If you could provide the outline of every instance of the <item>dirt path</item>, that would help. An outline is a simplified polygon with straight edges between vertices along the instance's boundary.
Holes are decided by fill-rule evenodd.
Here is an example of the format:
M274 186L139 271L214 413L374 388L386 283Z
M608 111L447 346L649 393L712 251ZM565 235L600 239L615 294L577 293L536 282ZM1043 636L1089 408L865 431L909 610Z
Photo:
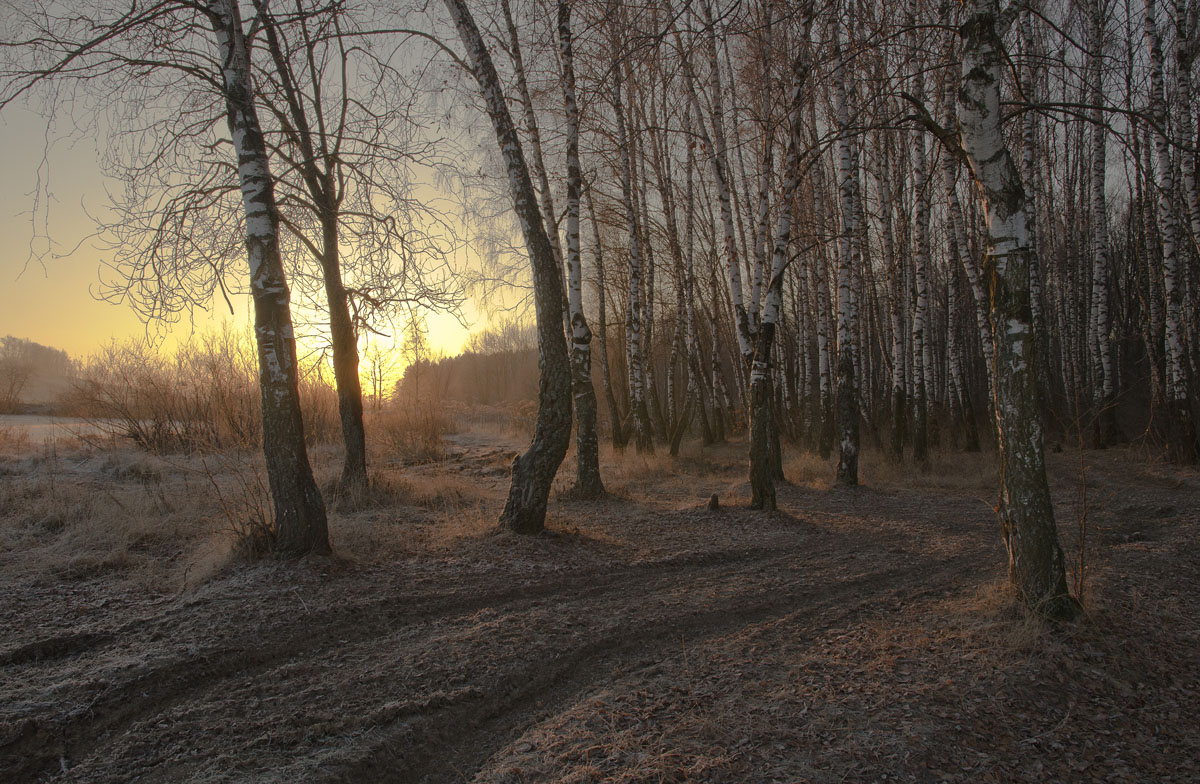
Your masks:
M497 533L379 566L329 561L238 568L184 596L127 602L118 612L92 614L58 635L19 634L0 651L0 770L11 781L241 781L380 782L659 780L645 748L615 768L563 761L589 747L566 730L598 716L589 706L617 699L684 700L677 716L702 713L753 683L769 681L758 646L790 650L793 662L823 651L829 642L879 618L937 605L998 577L1002 556L993 515L977 493L781 488L780 503L790 514L761 515L728 506L742 490L736 465L691 481L663 481L653 503L623 498L555 505L550 535L529 541ZM695 768L670 762L665 780L733 780L730 765ZM463 441L456 463L473 476L495 445ZM723 491L728 507L713 513L702 507L712 487ZM1153 486L1139 502L1162 512ZM643 739L665 737L661 725L641 729ZM747 710L770 707L743 695ZM1183 500L1178 487L1164 488L1175 503ZM607 742L591 738L597 757ZM734 748L741 737L716 743Z

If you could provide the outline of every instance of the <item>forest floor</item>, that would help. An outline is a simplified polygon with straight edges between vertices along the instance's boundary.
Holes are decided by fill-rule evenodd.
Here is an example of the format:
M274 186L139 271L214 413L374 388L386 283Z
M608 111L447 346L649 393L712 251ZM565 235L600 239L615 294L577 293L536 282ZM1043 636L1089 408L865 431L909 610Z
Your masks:
M444 460L421 466L376 465L380 486L371 504L330 517L337 556L293 564L231 557L228 541L256 485L214 458L159 458L123 451L12 440L0 467L0 781L554 782L1197 781L1200 764L1200 473L1156 462L1133 448L1050 455L1059 526L1073 575L1083 552L1086 617L1062 628L1047 627L1015 610L1004 584L1004 554L996 518L994 455L941 454L924 474L866 455L861 489L831 489L832 464L801 455L789 459L778 514L749 512L742 446L686 447L683 458L623 456L603 463L611 495L599 501L570 501L565 478L555 492L545 536L522 538L494 531L517 438L477 431L451 437ZM317 454L323 477L336 473L336 459Z

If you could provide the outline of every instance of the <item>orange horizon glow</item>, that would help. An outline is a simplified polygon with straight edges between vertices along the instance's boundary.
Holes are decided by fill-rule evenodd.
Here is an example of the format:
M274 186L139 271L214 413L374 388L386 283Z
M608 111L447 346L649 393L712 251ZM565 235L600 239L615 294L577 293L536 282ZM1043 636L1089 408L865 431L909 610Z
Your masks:
M94 138L54 145L49 155L44 155L47 121L42 115L12 105L0 117L0 164L6 172L5 185L0 188L0 235L9 240L0 250L0 336L11 335L65 351L74 359L85 359L109 343L145 339L168 351L194 337L229 327L248 332L252 321L248 296L232 297L233 313L222 297L180 315L176 323L144 322L127 304L105 302L93 296L108 254L88 239L96 226L91 216L107 205L106 183L98 164L99 153ZM426 313L428 343L433 353L460 354L472 331L486 327L487 319L470 300L462 309L469 326L465 327L450 314ZM301 357L321 350L321 340L312 335L321 316L294 311ZM45 222L35 226L31 216L37 184L48 177L52 199ZM367 344L392 341L398 353L408 325L400 319L392 328L381 329L390 336L365 336L359 350L364 353L363 374L367 373L364 348ZM43 235L54 237L53 248L34 238ZM464 263L477 262L469 250L464 250ZM402 360L393 375L399 378L405 364Z

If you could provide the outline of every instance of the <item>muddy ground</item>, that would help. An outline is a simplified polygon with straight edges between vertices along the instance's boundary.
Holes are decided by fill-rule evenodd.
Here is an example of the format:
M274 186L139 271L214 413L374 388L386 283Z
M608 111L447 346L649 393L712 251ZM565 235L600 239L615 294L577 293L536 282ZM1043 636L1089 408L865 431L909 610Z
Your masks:
M991 456L944 455L925 476L866 462L862 489L831 489L832 466L810 458L792 458L777 514L750 513L740 445L691 452L679 460L627 457L606 466L610 498L574 502L558 488L546 536L520 538L490 530L503 499L513 438L457 435L440 464L386 467L394 480L369 507L333 515L337 557L289 564L216 555L172 496L204 493L204 482L174 486L170 462L98 456L8 457L0 467L3 525L10 529L0 548L0 781L539 782L1196 781L1200 775L1200 555L1200 474L1153 461L1135 449L1051 455L1059 522L1072 570L1084 553L1086 618L1064 628L1046 628L1015 610L1005 589ZM130 537L124 555L80 560L60 540L73 533L69 510L49 524L34 507L50 491L24 491L32 476L53 469L57 482L94 495L88 514L98 520L108 494L129 514L162 513L167 533ZM162 501L135 503L111 488L119 485Z

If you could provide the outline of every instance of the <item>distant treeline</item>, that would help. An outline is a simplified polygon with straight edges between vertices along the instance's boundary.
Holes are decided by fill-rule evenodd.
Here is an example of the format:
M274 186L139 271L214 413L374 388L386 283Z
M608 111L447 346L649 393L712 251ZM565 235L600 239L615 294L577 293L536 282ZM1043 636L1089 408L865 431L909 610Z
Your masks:
M452 357L420 357L409 364L395 388L395 401L403 405L424 401L432 402L453 401L471 405L494 405L520 402L535 399L538 386L538 362L535 333L532 326L513 320L473 335L462 354Z
M77 366L65 351L42 345L31 340L8 335L0 339L0 413L12 413L18 410L23 403L48 401L64 389L69 380L76 375Z

